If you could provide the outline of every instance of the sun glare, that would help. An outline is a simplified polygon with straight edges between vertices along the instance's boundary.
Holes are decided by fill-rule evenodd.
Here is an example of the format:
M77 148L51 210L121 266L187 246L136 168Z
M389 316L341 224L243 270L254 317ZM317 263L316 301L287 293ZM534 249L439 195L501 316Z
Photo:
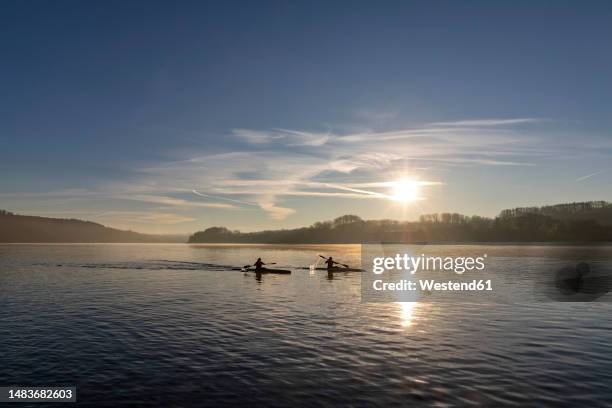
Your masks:
M418 199L419 188L419 184L417 182L410 180L400 180L394 183L391 198L395 201L406 203L414 201Z

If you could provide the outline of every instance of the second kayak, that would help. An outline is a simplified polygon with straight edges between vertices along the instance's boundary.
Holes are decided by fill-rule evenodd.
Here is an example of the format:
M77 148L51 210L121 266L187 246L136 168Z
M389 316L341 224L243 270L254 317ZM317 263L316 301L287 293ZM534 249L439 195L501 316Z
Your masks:
M322 270L330 272L364 272L364 270L362 269L353 268L335 267L330 269L320 267L322 268L315 268L315 270Z
M329 270L325 267L317 267L313 269L319 271L338 272L365 272L365 270L356 268L335 267ZM305 267L302 267L298 269L310 270L314 270L312 269L314 268Z
M335 267L331 269L323 268L322 269L326 270L329 272L364 272L364 270L363 269L351 268Z

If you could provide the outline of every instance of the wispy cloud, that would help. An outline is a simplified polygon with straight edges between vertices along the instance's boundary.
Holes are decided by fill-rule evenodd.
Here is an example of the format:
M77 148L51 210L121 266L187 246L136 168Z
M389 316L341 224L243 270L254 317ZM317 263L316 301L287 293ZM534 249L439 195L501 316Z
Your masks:
M189 222L195 221L195 218L175 214L165 213L151 212L139 216L136 220L141 220L147 222L152 222L158 224L171 225Z
M144 195L115 195L114 197L119 199L139 201L148 203L159 204L166 206L211 208L224 209L233 209L237 207L233 205L225 203L214 203L197 202L166 196L148 195Z
M294 209L279 206L275 203L276 201L274 196L265 196L259 199L259 204L264 211L268 212L273 219L282 220L295 213Z
M239 204L248 205L257 205L256 203L248 202L249 201L238 200L230 198L207 194L202 193L194 189L192 189L192 191L195 195L206 198L211 198L211 199L227 201Z
M588 174L580 177L575 180L576 182L580 182L596 176L607 172L609 170L604 170L600 171Z
M233 134L252 144L269 144L277 142L286 144L288 146L320 146L326 144L330 138L329 134L302 131L285 129L273 129L269 131L264 131L244 129L234 129Z
M428 124L431 126L456 126L460 127L465 126L473 126L477 127L488 126L502 126L532 123L540 122L545 121L545 119L539 118L497 118L495 119L487 119L465 120L445 122L437 122Z

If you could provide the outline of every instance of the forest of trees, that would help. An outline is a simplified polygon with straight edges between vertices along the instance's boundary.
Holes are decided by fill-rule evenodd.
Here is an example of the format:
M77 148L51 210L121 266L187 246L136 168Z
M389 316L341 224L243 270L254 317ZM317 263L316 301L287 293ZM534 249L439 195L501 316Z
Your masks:
M498 215L502 218L514 217L529 214L537 214L549 216L554 218L566 220L577 219L588 219L597 221L604 224L612 224L612 204L605 201L590 201L586 202L578 202L538 207L522 207L504 210Z
M601 201L595 201L542 207L520 208L502 211L498 217L493 218L447 213L422 215L418 221L402 222L391 220L364 220L354 215L344 215L331 221L319 222L304 228L243 233L222 227L213 227L193 234L189 239L190 243L350 243L377 242L599 242L612 241L612 204Z

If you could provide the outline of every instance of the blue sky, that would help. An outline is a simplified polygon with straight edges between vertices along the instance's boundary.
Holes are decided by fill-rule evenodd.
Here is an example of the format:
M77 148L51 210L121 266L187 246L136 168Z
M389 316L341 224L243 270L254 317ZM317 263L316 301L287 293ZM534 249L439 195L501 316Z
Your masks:
M351 212L366 218L414 219L421 213L448 211L492 216L507 207L612 198L609 179L612 168L612 51L612 5L608 2L353 2L160 2L4 1L0 7L0 207L19 213L88 219L113 226L147 232L190 232L217 224L244 230L301 226ZM403 178L421 181L419 200L405 205L388 199L389 182Z

